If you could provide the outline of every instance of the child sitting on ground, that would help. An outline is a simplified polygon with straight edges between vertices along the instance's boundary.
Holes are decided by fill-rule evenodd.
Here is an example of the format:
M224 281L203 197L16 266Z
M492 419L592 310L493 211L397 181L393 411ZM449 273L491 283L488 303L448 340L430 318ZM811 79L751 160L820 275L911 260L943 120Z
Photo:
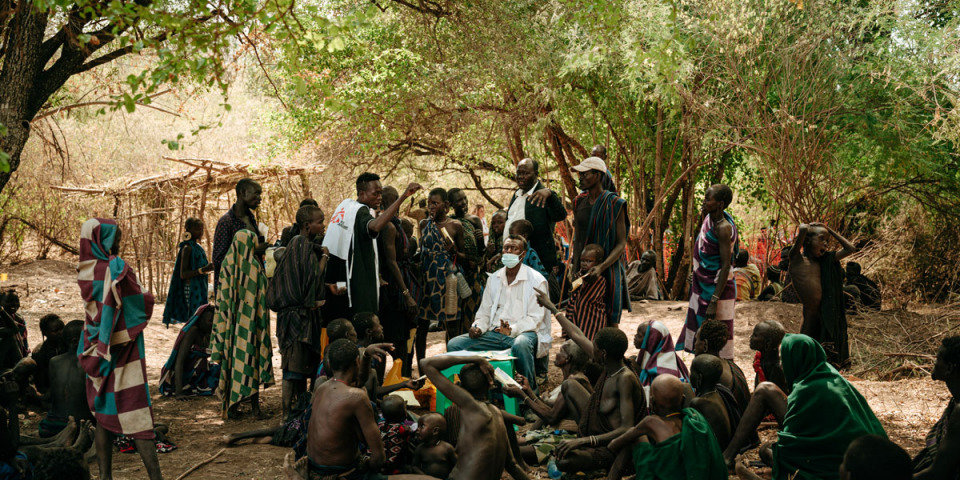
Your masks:
M602 263L605 257L604 249L599 244L589 244L584 247L580 257L580 277L572 283L574 287L571 294L566 313L568 318L579 327L586 337L591 340L601 328L606 327L609 314L606 301L608 288L606 279L602 276L591 277L587 275L591 268Z
M384 417L378 423L386 455L386 460L381 472L389 476L401 473L401 469L407 466L410 462L412 448L411 446L412 422L407 415L406 402L400 397L396 395L386 395L381 401L381 411Z
M418 419L417 435L421 444L414 450L412 465L414 473L428 475L442 479L448 478L457 461L457 455L454 447L449 443L443 440L446 435L446 421L443 415L436 413L427 413Z
M37 364L37 370L34 375L34 381L37 392L46 393L49 387L49 365L52 358L65 352L69 349L62 339L62 334L64 327L64 322L56 314L49 314L42 317L39 322L41 334L44 339L42 343L35 347L33 352L32 357Z

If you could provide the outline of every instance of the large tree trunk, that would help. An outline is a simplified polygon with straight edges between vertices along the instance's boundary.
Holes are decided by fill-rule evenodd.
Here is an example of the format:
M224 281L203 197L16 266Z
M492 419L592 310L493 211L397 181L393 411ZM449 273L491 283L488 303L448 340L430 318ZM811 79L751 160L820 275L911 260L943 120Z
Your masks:
M2 69L0 69L0 124L7 128L7 136L0 136L0 150L9 155L9 172L0 172L0 192L4 188L20 164L21 154L30 134L30 122L36 114L43 102L38 105L32 93L36 90L43 64L40 51L48 14L36 11L31 1L25 1L19 6L21 10L14 15L8 26L6 46L8 50L4 55ZM11 43L12 38L20 40L16 43Z
M562 142L565 135L556 124L545 127L545 133L546 139L557 163L559 172L570 202L576 197L578 191L576 185L570 172L570 164L565 156L564 149Z

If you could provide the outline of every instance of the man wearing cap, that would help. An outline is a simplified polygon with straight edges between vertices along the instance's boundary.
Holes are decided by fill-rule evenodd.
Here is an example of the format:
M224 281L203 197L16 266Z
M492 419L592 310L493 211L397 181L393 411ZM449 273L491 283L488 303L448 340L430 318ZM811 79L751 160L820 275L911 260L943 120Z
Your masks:
M626 210L626 202L614 192L604 189L602 181L607 174L607 169L603 160L598 157L589 157L573 168L579 175L579 186L583 192L574 199L574 223L572 272L580 272L580 255L585 245L597 243L608 253L604 261L587 272L588 281L602 274L608 281L608 298L611 314L609 324L613 326L619 324L623 309L631 310L625 278L625 250L629 225Z
M551 272L558 263L557 252L553 237L556 222L564 220L567 214L560 197L541 183L538 178L539 172L538 162L530 158L526 158L517 164L516 179L518 189L510 201L507 218L503 232L510 232L510 227L513 222L523 219L530 221L533 226L534 232L529 239L531 246L537 253L547 272Z

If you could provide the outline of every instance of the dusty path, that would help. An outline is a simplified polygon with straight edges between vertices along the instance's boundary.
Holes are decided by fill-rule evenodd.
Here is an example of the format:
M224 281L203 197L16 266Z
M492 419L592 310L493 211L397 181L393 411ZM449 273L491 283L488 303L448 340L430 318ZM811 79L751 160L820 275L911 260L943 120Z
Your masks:
M196 398L181 402L159 396L156 386L160 370L168 355L178 332L175 328L165 329L160 320L163 305L157 305L151 323L145 331L147 364L156 421L170 425L170 436L180 447L176 451L159 456L165 478L172 479L219 450L223 434L270 426L279 422L279 386L269 388L261 395L267 411L274 414L271 419L260 421L245 419L224 421L220 418L218 401L214 397ZM853 380L884 424L890 437L913 453L921 449L923 437L938 417L950 397L944 386L926 378L887 382ZM16 284L29 289L27 296L21 295L21 312L27 321L31 348L41 341L37 322L42 315L55 312L65 321L83 318L76 278L75 264L46 260L8 268L0 268L0 273L7 273L10 279L2 285ZM281 478L280 468L286 449L264 445L230 448L216 460L192 474L191 478L216 479L234 478L268 479ZM800 312L798 306L773 303L748 303L738 306L735 327L736 361L752 380L753 352L749 350L747 340L754 325L766 318L777 318L792 331L797 331ZM685 313L685 302L633 303L633 312L624 314L622 327L631 340L638 325L651 319L657 319L666 323L675 336L679 334ZM144 479L145 473L137 455L115 454L115 479ZM443 353L442 333L429 335L429 354ZM39 418L34 414L26 419L22 428L25 433L35 432ZM850 335L856 338L858 325L867 325L869 318L857 317L851 319ZM559 327L555 325L552 357L561 344ZM551 369L550 388L559 380L559 371ZM279 353L274 355L275 375L279 376ZM96 466L90 466L96 475Z

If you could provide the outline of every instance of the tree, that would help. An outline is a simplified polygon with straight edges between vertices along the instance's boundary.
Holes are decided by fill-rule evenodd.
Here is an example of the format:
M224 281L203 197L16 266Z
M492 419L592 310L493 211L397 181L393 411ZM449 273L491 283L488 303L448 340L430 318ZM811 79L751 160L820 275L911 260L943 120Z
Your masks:
M293 7L292 0L279 0L259 5L254 1L232 0L227 2L124 0L0 0L0 168L0 188L1 192L20 164L22 151L30 134L31 123L43 109L60 107L56 94L72 78L109 64L129 55L149 56L149 66L137 75L130 75L126 80L126 91L114 97L114 107L133 111L137 104L148 104L152 93L165 84L195 79L205 85L226 88L225 66L237 44L235 38L249 39L247 32L258 28L267 29L286 19Z

